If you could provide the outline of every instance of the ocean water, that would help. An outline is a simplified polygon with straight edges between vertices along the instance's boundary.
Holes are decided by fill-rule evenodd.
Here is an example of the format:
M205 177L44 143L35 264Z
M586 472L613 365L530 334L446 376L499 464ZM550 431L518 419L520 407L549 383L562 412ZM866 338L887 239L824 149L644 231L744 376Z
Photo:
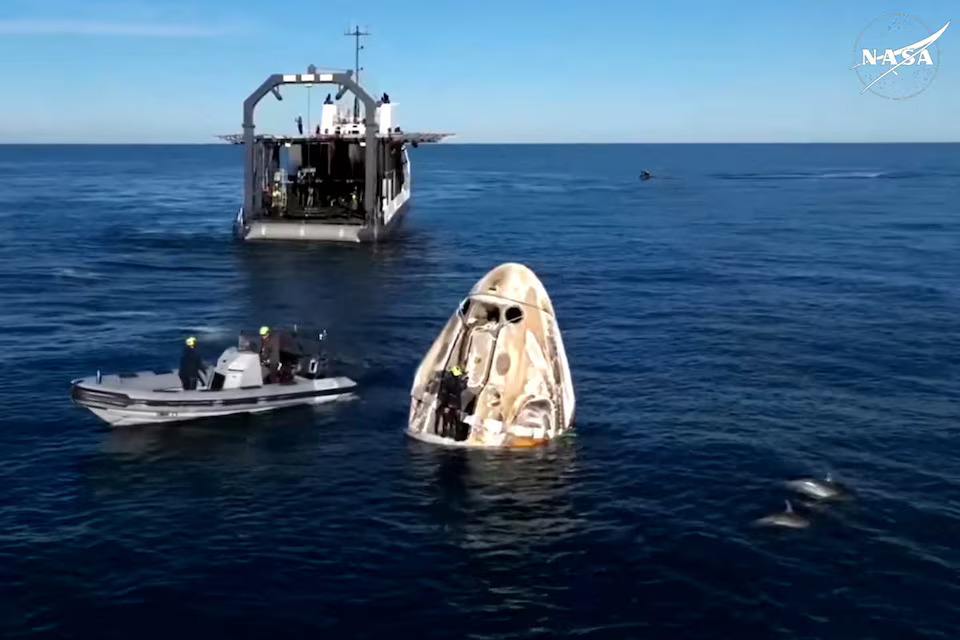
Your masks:
M0 147L0 637L97 638L711 638L954 638L960 625L960 293L960 145L794 145L424 146L412 151L415 200L400 240L380 247L243 246L229 237L241 190L240 147ZM404 437L409 387L418 361L472 283L504 261L522 261L538 272L553 300L569 355L578 399L576 436L537 451L483 452L438 449ZM238 330L295 322L325 326L338 358L363 387L360 398L341 405L191 426L109 429L69 401L69 380L96 372L174 366L184 337L195 334L208 361L233 342ZM855 489L856 501L810 513L812 527L797 531L758 530L751 521L783 508L786 478L829 472Z

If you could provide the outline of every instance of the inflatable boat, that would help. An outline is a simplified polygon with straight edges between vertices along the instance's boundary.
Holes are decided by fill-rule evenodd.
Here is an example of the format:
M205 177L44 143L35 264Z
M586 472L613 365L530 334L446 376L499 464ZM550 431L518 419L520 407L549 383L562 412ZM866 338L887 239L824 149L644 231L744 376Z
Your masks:
M266 370L261 363L260 354L252 348L251 341L241 337L239 347L228 347L214 366L201 369L196 390L184 390L177 370L101 374L72 381L71 400L78 406L86 408L112 426L180 422L205 418L266 412L293 406L315 404L350 398L358 385L348 377L326 375L326 359L319 350L312 352L305 348L308 341L295 330L284 332L281 343L279 382L264 383Z

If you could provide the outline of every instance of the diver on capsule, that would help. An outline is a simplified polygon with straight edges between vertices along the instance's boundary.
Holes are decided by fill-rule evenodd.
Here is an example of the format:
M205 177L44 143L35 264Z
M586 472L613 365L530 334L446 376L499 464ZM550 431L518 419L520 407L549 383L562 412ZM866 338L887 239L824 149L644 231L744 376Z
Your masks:
M438 436L460 440L465 438L458 437L460 429L461 398L466 386L466 380L462 370L458 365L455 365L441 374L437 398L440 420Z
M184 390L196 390L198 382L199 373L203 368L203 364L201 359L195 348L197 342L195 337L191 336L186 339L184 348L181 356L178 373Z

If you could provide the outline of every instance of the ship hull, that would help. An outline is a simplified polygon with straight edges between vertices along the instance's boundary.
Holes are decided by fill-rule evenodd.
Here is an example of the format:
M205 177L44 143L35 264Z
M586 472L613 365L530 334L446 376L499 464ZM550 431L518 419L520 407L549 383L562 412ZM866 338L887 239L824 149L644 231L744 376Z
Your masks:
M368 225L354 224L339 224L299 221L245 220L241 209L234 224L234 235L240 239L247 242L292 241L343 243L363 244L387 240L392 237L409 210L410 202L409 190L405 189L386 207L384 224L377 230Z

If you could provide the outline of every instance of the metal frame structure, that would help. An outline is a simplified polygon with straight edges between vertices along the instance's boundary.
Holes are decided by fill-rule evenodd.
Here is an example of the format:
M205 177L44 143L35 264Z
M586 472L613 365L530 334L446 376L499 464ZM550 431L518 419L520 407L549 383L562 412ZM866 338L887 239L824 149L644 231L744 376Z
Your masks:
M366 224L372 226L375 238L379 233L380 220L377 215L378 203L377 155L378 151L378 124L376 118L378 104L353 78L352 71L297 74L272 74L243 103L243 142L245 146L244 188L243 211L248 212L260 211L262 204L262 194L255 187L254 171L255 155L255 134L254 111L259 102L269 93L273 93L278 99L282 99L277 89L282 85L329 84L341 85L340 95L347 89L364 104L365 146L365 167L364 208Z

